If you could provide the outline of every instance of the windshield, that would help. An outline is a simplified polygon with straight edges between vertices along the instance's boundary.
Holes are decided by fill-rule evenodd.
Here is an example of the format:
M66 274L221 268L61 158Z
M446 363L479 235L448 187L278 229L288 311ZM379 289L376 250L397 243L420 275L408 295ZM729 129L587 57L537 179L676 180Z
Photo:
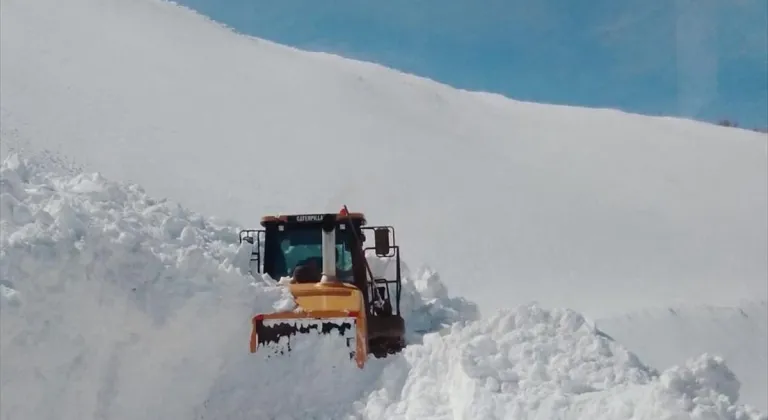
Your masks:
M278 277L291 276L298 265L312 265L319 273L322 269L322 231L313 227L312 229L295 229L276 232L277 238L276 243L279 249L275 256L274 274ZM352 258L345 232L337 230L335 251L337 276L341 281L352 282Z

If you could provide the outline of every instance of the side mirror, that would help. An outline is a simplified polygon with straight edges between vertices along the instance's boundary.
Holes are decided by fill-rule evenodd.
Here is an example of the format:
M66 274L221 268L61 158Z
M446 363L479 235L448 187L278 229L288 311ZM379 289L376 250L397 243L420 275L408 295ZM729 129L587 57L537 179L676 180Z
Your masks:
M385 256L389 254L390 247L389 234L389 230L385 228L379 228L374 231L375 233L375 251L378 256Z

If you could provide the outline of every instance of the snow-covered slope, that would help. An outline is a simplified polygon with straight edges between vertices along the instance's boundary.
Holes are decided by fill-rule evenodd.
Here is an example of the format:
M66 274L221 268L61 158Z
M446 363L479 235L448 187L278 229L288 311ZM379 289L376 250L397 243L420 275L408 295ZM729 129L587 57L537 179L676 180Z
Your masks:
M625 114L609 110L593 110L522 103L491 95L465 92L373 65L321 54L311 54L238 35L174 5L153 0L113 1L2 0L0 19L0 103L4 149L56 150L109 177L141 183L150 193L175 200L198 211L254 226L264 212L336 211L341 203L368 214L370 222L395 224L405 258L435 267L455 293L471 298L487 311L536 300L548 305L572 307L595 317L651 305L696 302L726 305L768 293L768 249L766 139L761 134L686 121Z
M245 274L249 249L238 246L234 228L194 213L170 201L154 199L137 186L110 182L99 174L50 172L50 161L23 161L13 154L0 166L0 193L2 197L0 259L2 277L0 363L3 402L0 409L1 419L251 419L581 419L768 419L766 415L737 403L740 384L720 358L703 355L660 373L646 367L632 353L591 326L581 315L569 310L547 310L535 304L504 310L478 321L472 304L449 299L435 275L407 281L408 321L426 317L435 325L400 355L372 361L360 372L337 341L316 337L297 344L288 358L267 357L265 351L252 355L246 352L249 314L285 304L285 293Z
M723 357L742 383L742 400L768 411L768 306L765 301L743 302L739 307L718 307L694 305L669 308L651 308L617 317L597 320L597 326L618 341L632 349L643 361L656 368L661 368L679 363L691 356L708 352Z
M638 345L655 368L681 363L657 376L624 348L584 322L580 314L557 308L570 306L592 317L679 301L727 305L768 294L768 174L765 135L679 120L651 118L609 111L527 104L463 91L360 62L302 52L237 35L175 5L154 0L0 0L0 150L34 158L28 163L13 157L2 164L0 222L0 384L2 385L1 418L660 418L687 409L681 418L743 418L733 406L740 389L727 367L705 347L660 350L646 341ZM407 277L405 305L408 311L409 338L418 344L390 360L373 361L363 373L343 362L333 343L317 340L289 360L266 360L246 353L249 315L285 303L286 296L242 273L248 252L237 246L236 228L254 225L264 212L335 211L344 202L374 223L394 223L407 262L424 262L440 270L417 270ZM749 361L728 348L718 347L743 372ZM479 319L474 304L451 296L465 295L478 302L487 316ZM759 391L746 373L750 397ZM186 208L236 222L204 217ZM105 178L139 183L118 185ZM72 159L88 170L66 165ZM756 340L766 339L765 330L758 330Z

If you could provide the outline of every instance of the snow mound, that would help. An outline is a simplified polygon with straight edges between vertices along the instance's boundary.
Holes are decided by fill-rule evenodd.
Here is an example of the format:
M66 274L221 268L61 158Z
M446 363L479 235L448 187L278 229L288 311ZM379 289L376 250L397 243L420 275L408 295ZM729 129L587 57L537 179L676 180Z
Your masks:
M15 154L5 159L0 170L1 217L0 268L2 275L2 331L0 367L3 384L2 418L57 419L180 417L189 402L203 397L207 385L218 373L223 349L236 345L246 349L243 334L251 311L267 309L288 297L278 288L253 287L241 269L244 254L231 227L190 212L171 202L150 199L139 187L108 182L98 174L72 176L38 171L43 165L21 161Z
M407 321L406 327L407 339L409 343L419 342L423 334L444 329L457 322L479 320L480 312L476 304L462 297L450 297L447 288L441 280L439 273L427 266L423 266L412 273L407 264L401 262L401 266L403 282L402 289L401 310ZM395 270L396 266L392 258L377 257L374 252L367 256L369 265L374 275L389 278L396 278Z
M403 353L386 359L371 359L364 370L357 369L340 339L314 335L293 341L290 355L277 357L267 351L247 352L250 315L292 305L284 289L248 274L250 249L239 245L236 226L193 213L169 201L151 199L139 186L113 183L96 174L73 174L43 169L51 166L11 156L0 165L1 235L0 250L0 310L2 329L0 368L3 390L2 419L277 419L543 419L766 419L765 415L737 404L740 383L720 358L704 355L659 375L639 361L637 357L570 310L547 310L533 304L480 319L474 303L450 297L436 272L423 268L405 277L403 306L411 344ZM385 272L392 268L371 258L376 271Z
M596 322L601 329L630 348L647 363L655 367L667 366L681 362L691 355L707 352L721 356L741 381L741 400L764 410L768 410L768 305L765 300L745 301L734 307L723 307L697 304L652 308L615 317L600 319Z
M513 310L502 310L487 319L462 326L456 324L446 335L428 334L423 345L409 347L404 353L404 360L393 363L399 370L389 368L382 376L383 387L370 395L361 411L364 418L379 419L612 419L766 419L766 415L751 408L737 406L739 383L722 359L706 354L659 374L639 361L636 356L585 321L581 315L569 310L546 310L532 303Z

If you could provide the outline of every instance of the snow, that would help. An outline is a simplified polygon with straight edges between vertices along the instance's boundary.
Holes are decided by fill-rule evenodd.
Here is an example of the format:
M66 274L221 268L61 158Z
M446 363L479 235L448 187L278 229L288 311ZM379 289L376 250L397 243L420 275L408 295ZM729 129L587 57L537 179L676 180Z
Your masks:
M755 296L768 297L768 185L766 135L672 118L655 118L612 111L524 103L492 95L462 91L378 66L324 54L308 53L237 34L175 4L152 0L114 1L82 0L2 0L0 19L0 89L4 150L26 152L58 151L87 168L114 179L138 183L155 196L166 197L195 210L253 227L262 215L280 212L336 211L343 204L367 214L371 223L394 225L407 260L435 268L454 293L479 303L486 312L536 300L551 307L570 307L598 318L648 306L692 303L732 305ZM491 288L473 279L498 279Z
M763 301L745 301L735 307L724 307L692 305L664 308L649 308L620 316L596 320L599 328L631 349L649 365L659 368L683 362L688 356L708 352L722 356L742 383L741 399L751 403L762 410L768 410L768 303Z
M413 346L406 351L405 358L410 372L401 385L393 378L386 391L375 394L366 404L368 418L527 419L573 419L748 418L757 414L731 405L738 395L739 383L719 358L703 355L660 373L646 367L631 353L590 326L581 315L569 310L547 310L535 305L527 305L514 310L502 310L483 321L455 327L447 334L426 336L424 346Z
M547 309L532 303L479 318L475 304L451 296L435 271L424 270L406 274L404 306L409 326L409 345L403 353L384 359L371 359L362 372L349 358L343 343L333 337L311 336L292 343L293 350L288 357L276 357L268 351L246 352L250 315L286 305L286 289L247 273L250 248L239 245L235 226L192 212L171 201L154 199L138 186L110 181L98 173L60 171L43 156L24 159L13 153L0 166L2 200L0 258L3 291L0 312L3 338L0 345L3 394L2 419L131 419L135 418L298 419L470 419L554 419L767 419L766 414L738 403L740 383L720 357L704 354L659 373L643 364L633 353L595 328L581 315L569 309ZM388 267L372 258L373 268L384 273Z
M308 53L237 34L175 4L155 0L107 1L0 0L0 153L0 351L1 419L477 419L767 419L765 298L768 294L768 144L764 134L676 119L647 117L612 111L523 103L494 95L462 91L378 66L324 54ZM288 358L247 351L252 314L294 308L294 302L276 280L247 274L250 249L240 246L236 232L269 213L336 211L342 203L366 213L371 224L394 224L406 267L402 301L410 346L400 355L370 362L359 371L337 339L308 336ZM672 318L647 308L683 306ZM371 256L377 273L393 268Z

